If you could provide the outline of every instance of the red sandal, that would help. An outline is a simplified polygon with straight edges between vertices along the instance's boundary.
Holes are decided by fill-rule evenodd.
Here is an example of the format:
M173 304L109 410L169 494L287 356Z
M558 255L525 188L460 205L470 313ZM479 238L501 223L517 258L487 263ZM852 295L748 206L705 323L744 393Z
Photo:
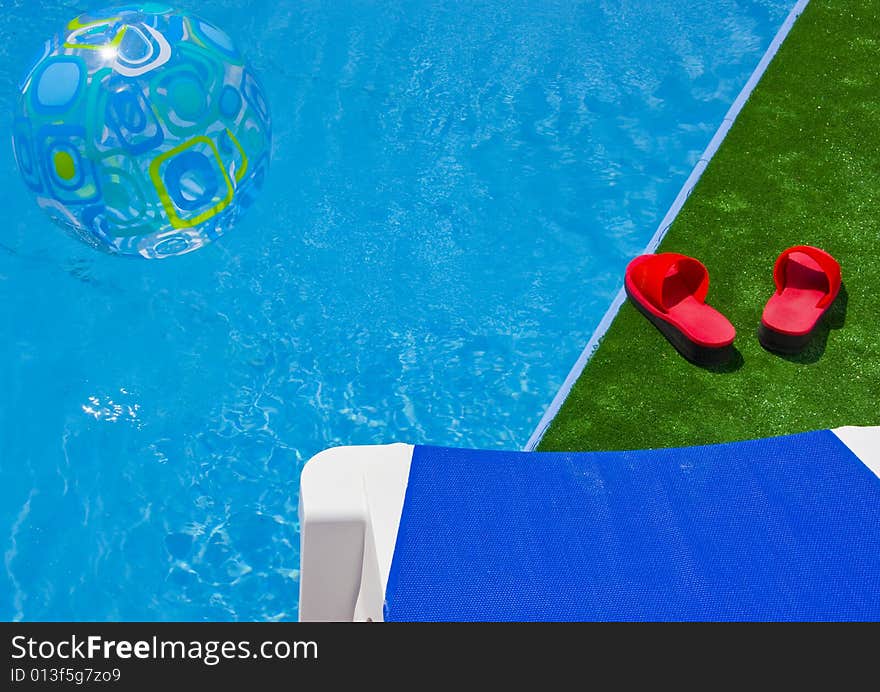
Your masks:
M734 352L732 345L736 334L735 329L726 317L705 302L709 285L708 270L697 259L676 253L639 255L628 264L625 276L625 290L632 303L661 332L680 354L692 362L702 365L720 364L730 359Z
M839 263L827 252L813 246L793 246L782 252L776 260L773 272L776 290L765 306L758 332L759 341L765 349L784 353L798 353L808 344L821 318L836 299L841 285L841 272Z

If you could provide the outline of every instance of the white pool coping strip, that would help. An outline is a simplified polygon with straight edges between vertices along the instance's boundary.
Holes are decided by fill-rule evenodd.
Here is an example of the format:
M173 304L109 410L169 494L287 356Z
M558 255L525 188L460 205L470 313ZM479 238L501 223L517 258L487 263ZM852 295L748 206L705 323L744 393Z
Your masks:
M795 23L808 4L810 0L798 0L789 13L748 80L730 107L716 132L680 190L674 201L645 248L642 254L653 253L661 242L714 155L717 151L745 104ZM551 402L525 446L523 451L534 451L567 398L574 384L595 352L626 298L624 288L621 287L580 355Z

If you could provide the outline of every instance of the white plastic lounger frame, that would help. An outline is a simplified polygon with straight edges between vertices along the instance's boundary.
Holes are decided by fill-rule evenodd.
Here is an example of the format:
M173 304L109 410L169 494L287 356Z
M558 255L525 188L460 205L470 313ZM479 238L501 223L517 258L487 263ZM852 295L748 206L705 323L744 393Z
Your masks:
M299 510L301 536L300 602L299 615L301 621L321 621L382 620L384 598L408 481L413 446L405 444L370 446L345 446L328 449L314 456L305 466L301 475Z
M353 446L332 448L318 454L309 461L302 472L299 509L301 529L301 571L299 616L302 621L383 621L384 597L403 507L413 450L413 445L393 444L378 446ZM839 439L880 478L880 427L850 427L833 429Z

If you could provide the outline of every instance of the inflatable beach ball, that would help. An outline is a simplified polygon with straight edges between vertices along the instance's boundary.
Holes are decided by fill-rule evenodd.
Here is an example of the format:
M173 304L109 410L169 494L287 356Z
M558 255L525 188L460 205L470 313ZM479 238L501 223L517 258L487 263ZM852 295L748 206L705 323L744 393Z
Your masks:
M89 245L115 253L152 258L183 254L198 248L225 233L252 202L265 177L269 161L271 134L269 110L263 91L229 37L217 27L194 16L161 5L147 4L114 8L77 17L47 43L21 84L19 104L13 126L14 154L24 182L50 217Z

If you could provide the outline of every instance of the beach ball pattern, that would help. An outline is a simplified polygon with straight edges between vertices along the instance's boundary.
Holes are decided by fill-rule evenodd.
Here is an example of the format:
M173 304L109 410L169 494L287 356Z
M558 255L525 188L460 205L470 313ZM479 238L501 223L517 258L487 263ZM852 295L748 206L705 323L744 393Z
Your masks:
M269 110L262 88L225 32L203 20L158 4L116 7L77 17L60 33L48 41L20 86L19 104L12 128L15 157L24 182L50 217L89 245L115 253L153 258L184 254L205 245L232 227L241 212L251 204L267 173L272 133Z

